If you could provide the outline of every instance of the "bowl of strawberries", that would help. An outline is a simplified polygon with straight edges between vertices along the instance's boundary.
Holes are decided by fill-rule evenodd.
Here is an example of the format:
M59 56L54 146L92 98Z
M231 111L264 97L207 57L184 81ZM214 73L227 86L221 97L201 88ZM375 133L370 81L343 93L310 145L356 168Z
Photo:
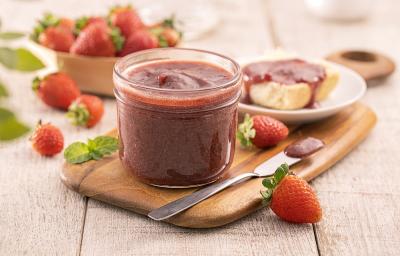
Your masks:
M112 75L113 67L118 58L137 51L160 47L175 47L181 42L182 34L174 27L174 18L168 18L156 24L148 25L143 22L135 9L130 6L117 6L110 9L107 16L100 16L82 17L75 20L50 14L45 14L43 18L39 20L31 35L32 41L40 48L45 48L55 52L58 67L60 71L65 73L74 79L82 91L104 95L113 96L113 88Z

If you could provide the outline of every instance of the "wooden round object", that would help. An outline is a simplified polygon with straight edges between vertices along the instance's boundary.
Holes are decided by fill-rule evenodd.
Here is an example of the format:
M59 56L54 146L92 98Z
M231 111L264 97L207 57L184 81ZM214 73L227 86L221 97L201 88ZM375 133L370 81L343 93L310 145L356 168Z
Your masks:
M395 68L395 63L389 58L379 53L361 50L343 50L331 54L326 57L327 60L341 64L347 67L352 69L358 73L367 81L384 78L388 76L394 72Z

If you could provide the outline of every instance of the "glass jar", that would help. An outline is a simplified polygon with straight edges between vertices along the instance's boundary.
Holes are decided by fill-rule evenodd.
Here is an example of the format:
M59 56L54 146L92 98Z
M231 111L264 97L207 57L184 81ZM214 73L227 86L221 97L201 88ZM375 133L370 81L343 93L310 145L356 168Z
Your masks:
M118 126L120 145L119 155L125 169L142 182L153 185L167 187L182 187L199 186L216 181L231 165L235 149L235 138L237 123L237 111L238 101L241 93L242 77L240 66L230 58L211 52L199 50L179 48L160 48L133 53L122 58L115 64L113 77L115 86L114 92L117 100ZM160 69L170 68L173 75L168 75L168 87L164 88L155 86L142 77L149 75L161 80ZM200 85L204 81L212 81L212 86L198 87L190 85L194 78ZM213 70L209 74L203 70ZM189 66L193 69L187 71Z

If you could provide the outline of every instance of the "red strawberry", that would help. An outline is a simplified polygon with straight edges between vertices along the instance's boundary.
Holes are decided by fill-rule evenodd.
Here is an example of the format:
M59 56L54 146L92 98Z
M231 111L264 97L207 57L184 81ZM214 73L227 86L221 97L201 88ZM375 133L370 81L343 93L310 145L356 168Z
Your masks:
M59 72L57 73L50 74L41 79L36 77L33 81L32 89L36 92L40 99L49 106L65 110L67 110L71 103L80 95L80 91L75 82L68 75L64 73Z
M138 51L147 49L156 48L158 47L158 42L156 37L146 30L142 29L142 30L137 31L130 36L126 41L122 49L118 54L118 56L124 56L131 53Z
M90 17L84 16L76 20L74 28L74 31L75 35L79 35L81 31L88 27L90 25L95 24L95 23L105 27L108 27L107 22L105 18L96 16Z
M298 223L315 223L321 220L322 216L322 211L317 197L311 186L304 180L292 174L288 174L289 167L285 164L282 164L276 171L273 177L267 178L263 180L263 185L267 187L267 191L262 191L261 194L270 203L270 207L274 213L282 219L286 221Z
M41 19L37 25L34 30L33 39L37 41L42 45L51 49L58 51L68 52L75 39L72 31L73 25L73 21L69 19L65 18L58 18L51 14L46 14L42 21Z
M52 156L62 151L64 144L64 140L63 136L61 132L58 128L53 125L49 123L43 125L40 120L39 123L31 138L32 146L39 154L46 156Z
M181 34L177 31L175 29L169 28L165 28L161 34L160 36L166 41L168 47L175 47L179 42L181 38Z
M85 126L89 128L92 127L99 122L102 117L104 112L104 108L102 100L98 97L93 95L87 95L83 94L76 99L71 105L67 114L68 117L74 125Z
M59 26L64 28L67 29L72 32L74 28L75 24L73 20L68 18L60 18L59 25Z
M266 116L262 116L260 115L251 117L247 114L245 115L244 122L240 124L238 129L237 136L243 146L247 147L253 144L258 147L262 148L275 145L286 138L287 138L289 131L287 127L281 122L273 118Z
M45 29L43 33L41 33L38 39L39 43L44 46L51 49L56 50L54 51L68 52L74 41L74 37L72 33L68 32L64 29L60 27L50 27L46 29Z
M118 6L111 9L109 16L112 25L113 25L119 28L122 34L125 38L129 38L134 32L143 28L144 28L144 25L141 19L137 13L131 6L123 7Z
M177 45L181 39L182 35L182 33L178 31L175 27L175 22L174 17L170 17L172 18L166 19L160 23L150 26L149 29L153 35L154 34L157 37L158 41L159 47L173 47Z
M70 50L71 53L90 56L99 56L110 57L115 56L115 53L122 48L122 46L124 39L120 35L118 29L112 29L98 22L96 22L89 25L82 30Z

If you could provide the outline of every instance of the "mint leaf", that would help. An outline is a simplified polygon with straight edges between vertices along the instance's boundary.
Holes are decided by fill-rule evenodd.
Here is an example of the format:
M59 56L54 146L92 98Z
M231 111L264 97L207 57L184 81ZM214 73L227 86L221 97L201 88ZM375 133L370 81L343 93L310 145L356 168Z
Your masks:
M16 116L11 111L4 108L0 108L0 140L2 141L11 140L19 137L23 135L30 130L29 127L17 120Z
M114 153L118 148L118 139L108 136L99 136L94 139L88 139L88 143L86 144L82 142L76 142L67 147L64 152L64 156L67 162L74 164L81 163L85 162L89 160L98 160L105 156Z
M118 149L118 141L116 138L108 136L97 136L93 141L94 146L95 144L96 151L100 153L102 155L101 156L113 153L115 151Z
M67 162L73 164L82 163L92 159L89 148L85 143L79 142L75 142L70 145L66 148L64 152L64 156Z
M21 48L13 49L6 47L0 47L0 62L6 67L10 69L21 71L33 71L41 69L45 67L42 61L35 56L35 55L25 48Z
M18 39L24 37L25 34L20 32L9 31L7 32L0 32L0 40L13 40Z

